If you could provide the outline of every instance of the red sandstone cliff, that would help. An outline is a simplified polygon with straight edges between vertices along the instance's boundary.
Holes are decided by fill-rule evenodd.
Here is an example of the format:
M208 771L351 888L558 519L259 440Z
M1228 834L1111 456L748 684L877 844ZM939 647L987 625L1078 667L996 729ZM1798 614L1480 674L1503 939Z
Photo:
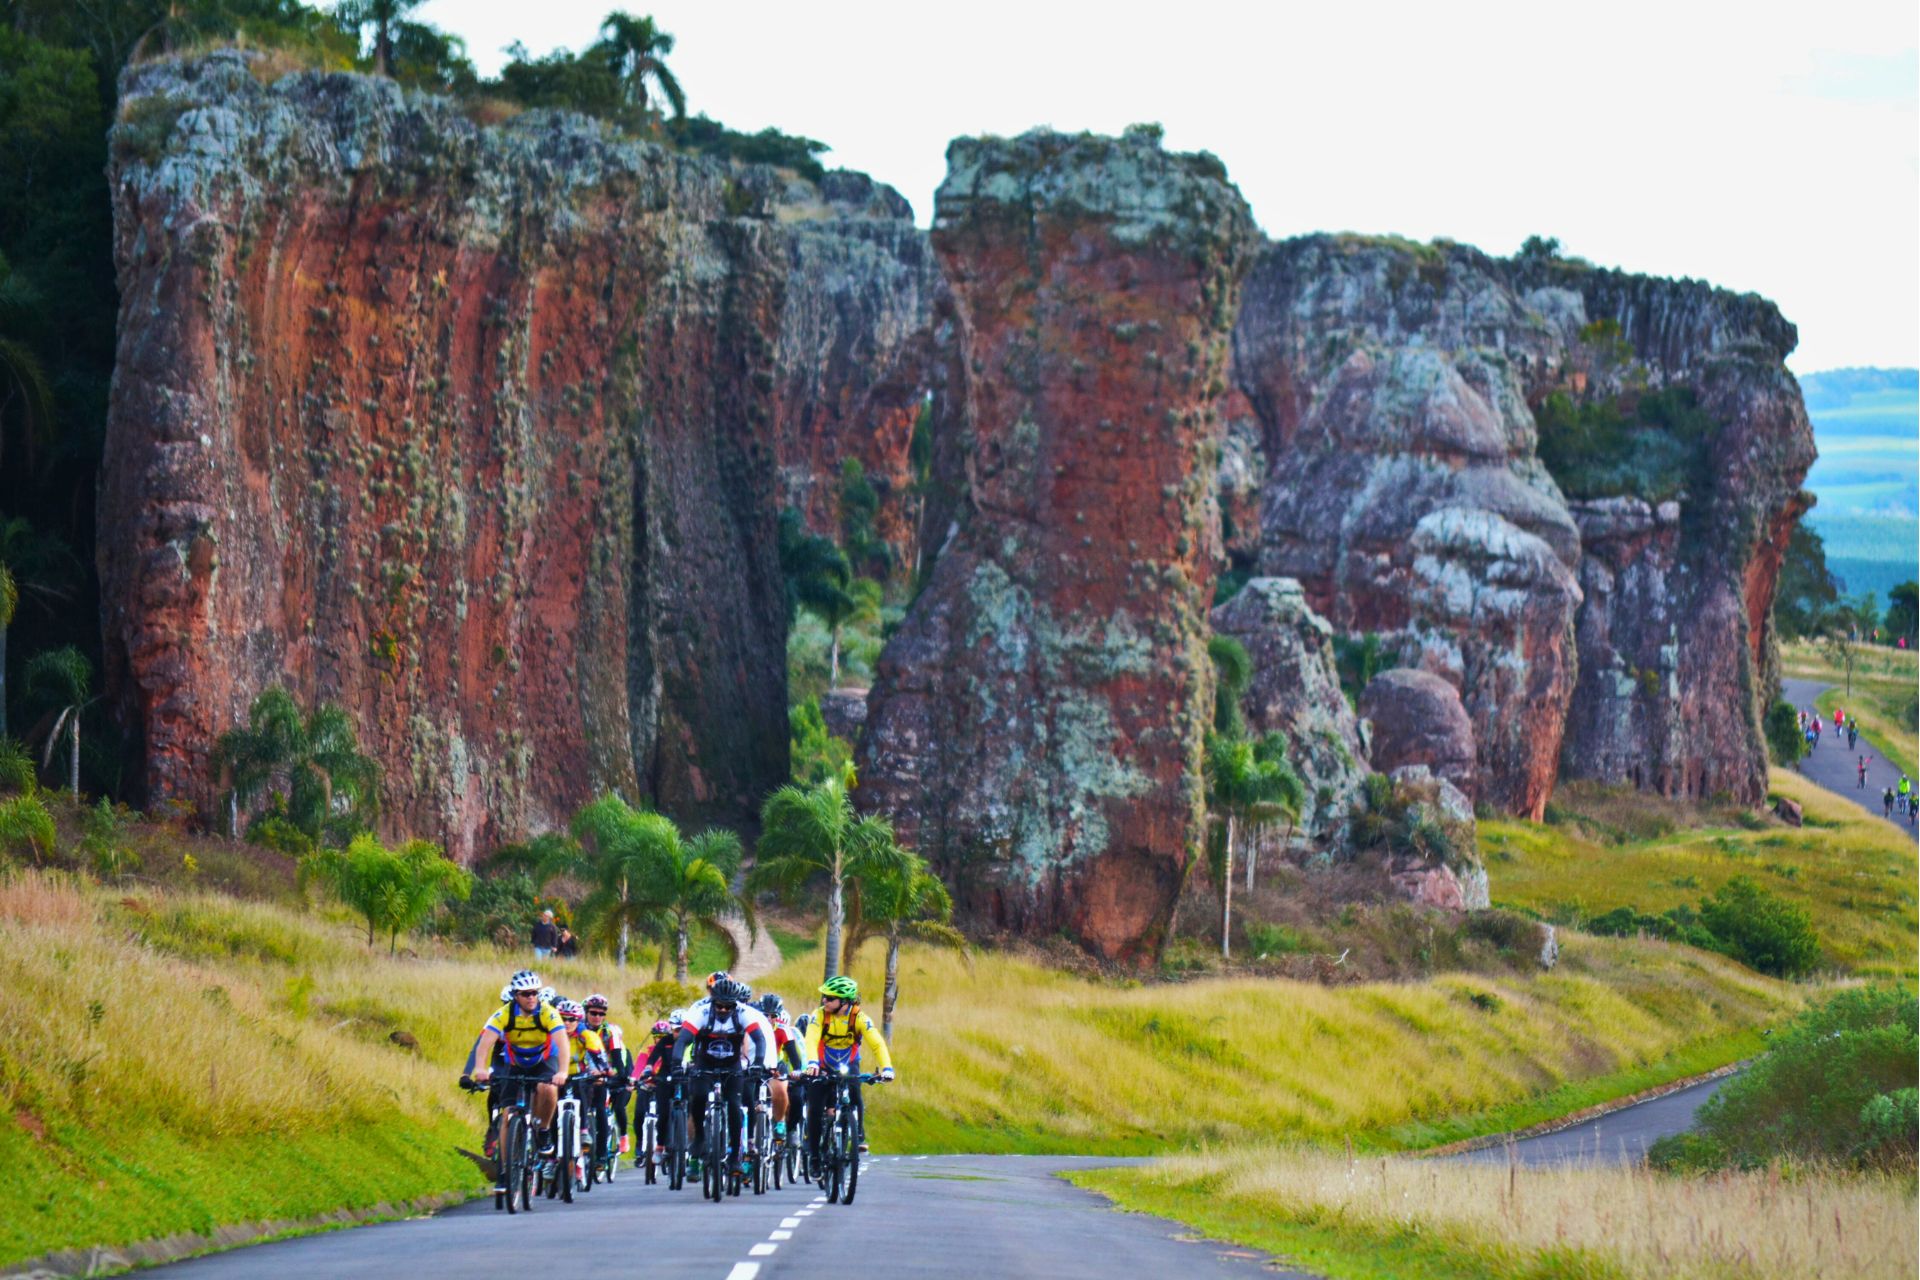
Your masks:
M774 543L782 433L771 368L791 325L794 237L780 220L792 198L769 171L741 171L618 139L581 119L534 111L499 129L477 129L451 104L365 77L298 75L262 86L235 53L130 72L111 173L123 314L102 490L101 571L111 690L141 745L140 775L150 796L212 800L207 749L269 683L346 705L385 771L388 811L397 826L445 840L456 853L558 824L598 787L616 787L688 818L745 816L786 773L784 610ZM829 240L823 219L870 216L812 195L812 239Z
M1248 211L1212 157L1167 154L1143 131L1119 140L1038 132L1013 139L954 142L932 236L959 313L956 347L968 394L940 452L940 480L954 492L954 535L880 663L859 755L862 803L887 813L953 884L958 905L972 923L1046 936L1063 930L1106 959L1143 964L1156 955L1204 820L1198 761L1211 690L1205 649L1214 560L1213 472L1222 430L1216 414L1238 281L1252 237Z

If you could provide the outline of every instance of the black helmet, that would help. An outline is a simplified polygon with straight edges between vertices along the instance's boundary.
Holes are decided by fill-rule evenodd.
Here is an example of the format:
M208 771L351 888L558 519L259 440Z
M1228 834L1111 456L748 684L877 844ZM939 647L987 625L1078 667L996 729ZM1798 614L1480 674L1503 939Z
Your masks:
M779 1020L785 1018L785 1008L783 1000L777 993L767 993L761 997L756 1006L763 1014L772 1019Z
M745 1003L750 997L750 990L743 984L730 978L724 978L715 982L710 991L710 1001L714 1004L732 1004L737 1005Z

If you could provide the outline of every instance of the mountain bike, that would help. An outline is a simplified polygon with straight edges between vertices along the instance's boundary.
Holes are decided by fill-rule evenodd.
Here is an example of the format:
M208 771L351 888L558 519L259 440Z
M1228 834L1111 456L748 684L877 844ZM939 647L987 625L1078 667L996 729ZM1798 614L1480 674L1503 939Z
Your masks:
M567 1203L572 1203L574 1190L580 1183L582 1168L582 1136L581 1105L570 1084L559 1102L555 1120L555 1155L550 1159L542 1162L537 1175L543 1194L549 1199L558 1198Z
M813 1172L810 1153L805 1139L809 1090L805 1075L794 1075L789 1078L788 1091L787 1137L782 1155L782 1162L785 1166L786 1180L790 1185L813 1181Z
M636 1145L633 1149L633 1163L641 1170L646 1185L653 1185L664 1166L664 1160L656 1158L656 1151L661 1145L659 1124L654 1112L652 1088L635 1087L636 1108L634 1118L630 1128Z
M662 1143L666 1153L666 1169L669 1179L669 1189L676 1191L683 1189L690 1150L690 1112L691 1104L688 1078L684 1071L674 1071L664 1083L672 1090L669 1101L667 1130Z
M849 1206L854 1200L860 1170L861 1114L851 1101L851 1082L855 1077L843 1069L829 1078L834 1082L834 1097L825 1117L828 1123L822 1135L823 1150L820 1154L819 1182L829 1201ZM861 1074L856 1076L863 1085L876 1085L883 1082L879 1075Z
M742 1145L751 1164L750 1181L756 1196L767 1192L771 1165L774 1159L773 1139L772 1102L768 1081L772 1074L767 1068L749 1068L746 1074L751 1090Z
M619 1154L614 1139L614 1127L608 1086L604 1080L582 1081L583 1105L583 1145L586 1151L582 1161L585 1173L581 1189L589 1192L597 1181L612 1182Z
M737 1194L737 1189L729 1186L731 1172L727 1158L728 1148L728 1103L725 1098L724 1079L726 1073L698 1071L702 1119L699 1152L703 1167L703 1197L718 1202L730 1193Z
M546 1074L524 1074L505 1072L499 1104L490 1115L496 1138L494 1206L511 1214L532 1209L536 1160L530 1111L531 1095L547 1078ZM470 1092L487 1093L488 1086L464 1077L460 1086Z

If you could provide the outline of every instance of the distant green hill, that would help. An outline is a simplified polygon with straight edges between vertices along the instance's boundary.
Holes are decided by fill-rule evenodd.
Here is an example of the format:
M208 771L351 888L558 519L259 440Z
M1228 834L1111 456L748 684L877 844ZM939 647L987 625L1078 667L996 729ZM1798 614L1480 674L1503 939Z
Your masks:
M1873 591L1884 600L1890 587L1920 576L1920 379L1920 370L1861 368L1810 374L1800 380L1820 454L1805 483L1819 500L1807 523L1825 540L1828 569L1843 580L1848 594Z

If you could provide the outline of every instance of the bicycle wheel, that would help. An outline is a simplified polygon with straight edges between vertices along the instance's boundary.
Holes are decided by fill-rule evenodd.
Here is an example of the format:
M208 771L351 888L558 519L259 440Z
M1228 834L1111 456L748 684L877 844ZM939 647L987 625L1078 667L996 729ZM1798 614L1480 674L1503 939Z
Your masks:
M859 1121L857 1111L846 1123L846 1163L841 1201L844 1206L853 1203L859 1175L861 1162L859 1147Z
M517 1147L519 1199L522 1211L530 1211L533 1203L534 1171L536 1153L533 1148L534 1141L532 1125L522 1111L520 1135ZM514 1194L511 1186L508 1194Z
M563 1202L572 1203L579 1151L579 1137L576 1111L567 1108L560 1115L554 1167L551 1177L552 1188L557 1188Z
M497 1147L499 1170L499 1183L502 1193L496 1195L496 1209L504 1207L510 1215L517 1212L516 1199L519 1189L517 1184L522 1162L522 1149L524 1144L525 1118L517 1108L508 1108L502 1117Z

